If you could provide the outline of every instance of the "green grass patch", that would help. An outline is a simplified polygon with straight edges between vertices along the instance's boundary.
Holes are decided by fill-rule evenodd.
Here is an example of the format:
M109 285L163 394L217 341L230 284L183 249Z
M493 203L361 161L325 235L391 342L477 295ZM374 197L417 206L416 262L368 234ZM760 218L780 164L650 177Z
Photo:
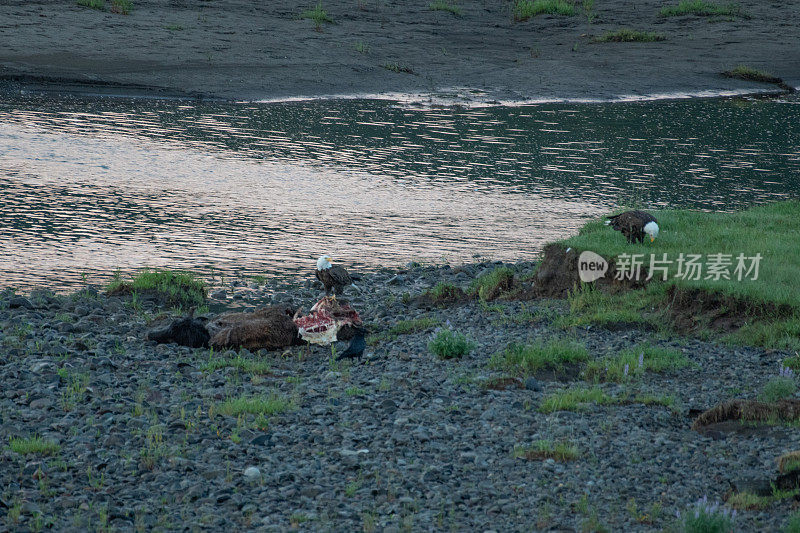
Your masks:
M777 461L780 473L784 474L798 470L800 470L800 451L791 451L780 456Z
M530 446L515 446L512 453L515 458L522 458L530 460L539 459L551 459L562 462L575 460L581 456L576 445L566 442L562 442L554 443L549 440L539 440Z
M165 29L172 31L182 31L185 29L183 25L177 24L172 24L165 26Z
M206 300L207 292L205 282L196 278L192 273L164 270L160 271L144 271L133 277L132 281L123 281L120 274L116 273L113 280L106 286L106 292L111 295L128 294L138 295L143 294L152 294L163 300L167 305L185 308L201 305Z
M585 346L577 342L559 339L530 345L510 344L505 351L492 355L489 361L490 367L519 375L529 375L544 368L560 369L566 364L583 362L588 360L588 352Z
M683 368L691 364L679 349L663 348L644 344L622 351L617 356L603 358L589 362L584 372L584 377L595 382L604 381L620 382L640 377L647 371L654 372L661 372Z
M782 364L787 367L795 371L795 372L800 371L800 354L796 354L796 355L788 357L789 358L784 359Z
M436 334L428 343L428 347L431 352L441 359L447 359L460 358L469 353L475 348L475 344L464 335L462 333L454 331L450 329L441 329Z
M293 404L290 400L274 391L269 395L240 396L239 398L229 399L218 405L215 410L221 414L236 417L246 414L269 416L283 413L293 408Z
M381 67L392 72L398 73L415 74L412 68L402 64L395 62L388 62L381 65Z
M622 28L615 31L609 31L600 36L593 39L593 42L601 43L608 42L654 42L666 40L666 37L662 34L651 32L647 32L625 28Z
M708 328L714 331L714 319L727 316L739 320L743 327L725 331L723 341L786 349L800 349L800 291L795 290L796 280L800 278L800 245L795 237L800 231L800 201L784 201L729 213L713 213L685 210L666 210L655 213L662 231L655 243L629 245L620 233L612 230L599 220L586 224L577 235L562 242L563 246L579 250L590 250L610 259L616 259L622 254L640 254L644 264L643 273L649 268L651 253L658 262L666 255L665 271L656 271L653 279L644 289L622 291L614 295L598 290L585 289L576 292L570 299L570 314L556 322L564 327L596 323L630 322L649 325L660 329L670 325L673 318L689 318L698 330L705 327L701 320L709 320ZM701 269L688 276L679 276L680 258L684 259L682 273L686 273L689 254L695 254ZM708 266L716 261L719 267L716 275ZM706 305L704 309L691 307ZM667 281L661 280L665 272Z
M466 294L461 288L452 284L440 282L438 283L432 288L424 292L420 298L424 301L429 302L438 306L443 306L447 304L458 302L466 299Z
M577 411L586 410L591 404L604 405L618 403L614 398L608 395L598 387L586 388L588 387L578 386L557 391L549 395L544 399L539 407L539 412L546 413L551 413L557 411Z
M333 20L322 7L322 2L319 2L314 8L305 10L300 15L300 19L311 19L315 24L316 31L321 31L323 23L333 24Z
M433 11L442 11L449 12L456 16L461 16L462 12L461 8L453 3L448 2L443 0L437 0L430 3L428 8Z
M760 401L773 403L774 402L791 397L797 390L797 385L793 377L775 377L765 384L758 398Z
M105 0L77 0L77 5L94 9L102 11L106 10Z
M56 455L60 450L60 445L54 442L46 440L39 436L35 436L25 438L19 437L10 439L10 448L13 452L25 455Z
M800 533L800 512L795 512L790 515L788 520L786 524L783 529L782 528L783 533Z
M514 273L509 267L498 267L487 273L485 273L472 281L469 289L470 293L477 295L481 301L485 301L492 300L508 292L513 288L514 282Z
M740 492L730 495L726 502L729 507L739 510L762 510L767 508L774 503L794 496L800 493L800 489L791 490L787 491L779 490L773 487L773 494L766 496L762 496L746 492Z
M738 4L721 4L710 2L703 0L682 0L676 5L663 7L660 11L660 16L682 16L686 15L707 16L724 16L748 18L747 14L743 12Z
M208 362L201 367L201 370L205 372L213 372L220 369L227 368L235 368L242 372L254 375L266 375L271 373L271 365L269 361L262 359L249 359L238 355L235 357L210 357Z
M611 295L590 285L586 285L571 293L568 298L569 312L556 317L553 321L554 325L564 329L594 324L607 327L625 325L633 325L646 326L656 329L662 328L665 320L661 313L657 311L657 306L665 299L666 287L662 285L652 284L644 290L626 291Z
M768 321L756 321L747 323L737 330L725 336L724 340L732 344L741 345L761 346L772 349L783 350L800 350L800 318L796 317L788 318L775 318Z
M111 12L116 14L129 15L133 8L133 3L129 0L112 0Z
M577 11L573 3L563 0L515 0L512 9L513 16L515 21L524 21L541 14L547 14L569 16L575 15Z
M369 45L368 45L362 41L359 41L355 43L354 47L356 51L362 54L368 54L369 52Z
M539 407L539 412L547 414L557 411L581 411L586 410L592 405L620 405L638 403L646 405L658 405L674 409L676 402L675 397L668 395L652 395L648 394L626 395L622 397L614 397L607 394L597 386L587 387L581 385L559 390L552 393L545 397Z
M742 79L742 80L766 83L782 83L781 79L763 71L744 65L739 65L732 70L723 72L723 75L730 78Z

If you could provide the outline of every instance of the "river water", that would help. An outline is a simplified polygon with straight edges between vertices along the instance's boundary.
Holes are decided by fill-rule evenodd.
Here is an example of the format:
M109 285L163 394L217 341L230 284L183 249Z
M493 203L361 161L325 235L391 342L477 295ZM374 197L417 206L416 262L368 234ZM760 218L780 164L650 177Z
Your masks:
M800 99L718 99L468 108L433 108L380 100L337 100L260 104L234 104L151 100L0 97L0 287L47 286L66 290L87 281L104 281L117 269L127 273L145 267L193 270L204 275L307 276L322 253L355 270L403 266L407 261L465 263L481 259L526 260L535 258L545 242L569 236L589 219L622 205L731 210L758 203L799 196L800 188Z

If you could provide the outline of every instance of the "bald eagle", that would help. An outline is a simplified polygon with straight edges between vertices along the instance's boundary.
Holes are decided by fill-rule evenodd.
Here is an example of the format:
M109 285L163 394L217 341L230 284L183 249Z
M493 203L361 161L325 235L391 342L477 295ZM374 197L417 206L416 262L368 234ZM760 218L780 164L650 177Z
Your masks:
M658 235L659 231L659 227L655 218L650 214L640 210L633 210L624 212L614 216L607 217L606 225L611 225L614 230L619 231L626 237L628 243L643 242L645 234L649 235L651 243Z
M345 286L350 285L357 288L346 270L342 267L338 265L334 266L331 262L331 257L327 255L322 255L317 262L317 268L315 273L318 280L324 285L326 295L329 295L332 291L334 295L341 294Z

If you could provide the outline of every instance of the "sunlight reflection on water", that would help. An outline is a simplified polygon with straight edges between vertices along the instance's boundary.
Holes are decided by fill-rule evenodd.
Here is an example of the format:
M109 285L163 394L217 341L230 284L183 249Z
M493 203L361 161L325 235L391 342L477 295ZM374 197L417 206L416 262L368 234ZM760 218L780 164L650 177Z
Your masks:
M463 110L413 109L375 101L346 101L259 105L190 104L177 102L20 100L0 103L0 211L1 229L0 286L48 285L64 288L80 284L82 271L94 277L145 267L177 268L225 274L307 275L321 252L361 269L401 265L409 260L470 262L474 254L505 260L533 259L545 242L568 236L587 220L625 201L656 207L676 205L725 210L796 194L800 161L798 107L779 102L721 101L537 106Z

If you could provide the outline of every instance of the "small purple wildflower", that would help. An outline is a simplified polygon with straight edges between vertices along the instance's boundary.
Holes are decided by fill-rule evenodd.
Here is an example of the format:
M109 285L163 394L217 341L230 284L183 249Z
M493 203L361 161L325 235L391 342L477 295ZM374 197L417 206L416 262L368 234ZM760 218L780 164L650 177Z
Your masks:
M794 373L792 369L788 367L783 366L783 364L780 365L779 376L781 377L792 378L794 377Z
M644 352L641 352L639 355L638 364L639 368L641 368L643 367L644 357Z
M629 364L626 363L624 367L624 376L626 377L628 376L629 368Z

